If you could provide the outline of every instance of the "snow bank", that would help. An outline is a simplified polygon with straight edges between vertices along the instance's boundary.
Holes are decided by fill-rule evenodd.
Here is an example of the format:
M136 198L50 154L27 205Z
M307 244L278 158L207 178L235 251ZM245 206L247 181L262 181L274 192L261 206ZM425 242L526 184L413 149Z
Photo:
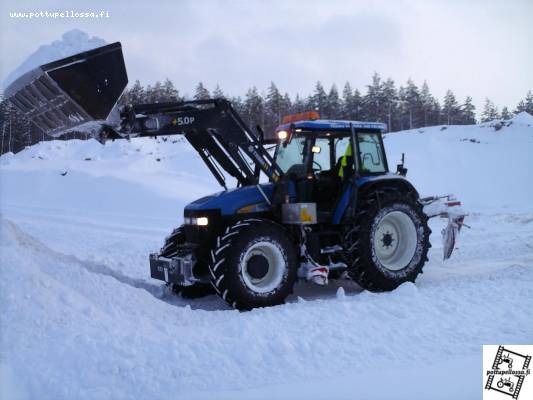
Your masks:
M220 189L195 151L180 138L166 140L141 139L119 140L102 144L93 139L85 141L80 140L40 142L16 154L7 154L0 157L0 198L3 203L35 207L43 204L57 208L128 214L143 214L147 212L160 216L172 209L172 217L181 218L180 209L191 200Z
M456 194L470 212L502 210L529 211L533 210L533 162L533 126L527 123L532 117L526 113L522 113L498 128L493 123L465 126L441 126L422 128L385 135L385 143L390 169L401 159L401 154L405 153L408 178L423 195L445 194L450 193Z
M393 293L376 294L350 289L344 298L336 298L334 291L328 297L245 313L229 310L214 296L208 300L216 305L214 310L192 310L186 301L173 298L156 283L129 277L113 267L55 251L7 219L0 220L0 260L2 267L0 301L3 306L0 323L4 328L2 335L3 362L14 380L21 382L31 398L87 398L94 399L125 398L166 398L170 392L176 398L266 398L285 386L285 392L278 392L279 397L316 398L327 391L309 392L308 384L316 388L326 385L338 398L353 398L354 393L368 393L368 398L389 397L391 388L382 387L382 371L395 383L394 376L405 370L442 372L449 365L480 365L481 343L525 343L532 340L531 324L533 313L531 309L533 273L532 265L509 265L478 276L455 275L406 284ZM416 394L433 392L435 375L426 383L419 379L416 392L398 388L401 398L416 398ZM470 395L481 389L477 378L481 370L466 372L475 378L459 393L457 389L443 392ZM351 385L335 385L335 381L350 381Z
M528 113L524 111L518 114L511 119L511 120L514 124L523 126L528 127L533 127L533 116Z

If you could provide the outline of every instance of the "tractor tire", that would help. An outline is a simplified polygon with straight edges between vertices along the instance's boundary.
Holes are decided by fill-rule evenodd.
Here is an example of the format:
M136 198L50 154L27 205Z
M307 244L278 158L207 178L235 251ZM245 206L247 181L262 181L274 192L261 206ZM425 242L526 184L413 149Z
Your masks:
M216 293L210 284L201 283L197 283L190 286L183 286L175 284L167 284L175 295L179 295L183 298L188 299L192 299L204 297ZM167 258L171 258L177 255L177 246L185 242L185 237L183 225L174 230L165 240L164 244L160 251L160 255Z
M282 304L292 292L297 276L298 259L295 244L291 241L283 227L271 221L262 219L243 219L226 228L225 232L219 236L215 247L211 253L211 261L209 268L211 283L220 297L232 307L241 310L248 310L259 307L266 307Z
M174 229L172 233L166 238L163 246L160 250L160 255L167 258L171 258L177 255L177 246L181 244L185 243L185 236L184 229L183 225L182 225L175 229Z
M377 292L393 290L403 283L408 282L414 282L428 259L427 254L430 247L429 237L431 232L427 222L428 218L424 213L415 193L403 191L391 188L371 191L358 201L354 219L346 221L345 246L347 257L351 264L348 272L351 278L359 284L364 289Z

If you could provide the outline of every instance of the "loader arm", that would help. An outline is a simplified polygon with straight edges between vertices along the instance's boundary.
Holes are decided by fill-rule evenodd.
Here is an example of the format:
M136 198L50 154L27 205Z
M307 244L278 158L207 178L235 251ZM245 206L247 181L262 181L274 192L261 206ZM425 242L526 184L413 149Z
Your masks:
M153 137L171 135L183 135L198 153L220 184L226 188L224 176L218 167L220 167L237 180L240 186L259 184L259 176L252 167L251 162L272 181L276 182L282 172L258 138L253 134L233 108L230 102L224 99L211 99L168 103L160 103L126 106L121 113L121 121L120 128L116 129L109 127L104 131L104 135L109 134L111 138L123 137Z

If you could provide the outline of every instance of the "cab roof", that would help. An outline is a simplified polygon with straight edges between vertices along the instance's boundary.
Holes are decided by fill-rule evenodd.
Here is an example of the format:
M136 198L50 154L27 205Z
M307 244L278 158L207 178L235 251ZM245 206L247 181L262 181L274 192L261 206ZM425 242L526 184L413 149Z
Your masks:
M319 119L315 120L304 120L287 123L280 125L276 128L276 132L283 130L288 130L294 124L295 129L310 130L319 130L344 131L350 129L350 123L355 129L362 130L366 129L371 130L379 130L383 132L387 130L387 126L385 123L375 122L367 122L343 120L324 120Z

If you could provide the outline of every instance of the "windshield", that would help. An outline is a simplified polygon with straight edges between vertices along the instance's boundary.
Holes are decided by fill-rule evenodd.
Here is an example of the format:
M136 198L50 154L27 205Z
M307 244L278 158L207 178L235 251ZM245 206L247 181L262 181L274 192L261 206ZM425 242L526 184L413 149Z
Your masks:
M296 137L286 146L280 145L278 148L276 158L276 162L281 169L284 173L292 166L296 164L300 164L304 163L304 159L305 137Z

